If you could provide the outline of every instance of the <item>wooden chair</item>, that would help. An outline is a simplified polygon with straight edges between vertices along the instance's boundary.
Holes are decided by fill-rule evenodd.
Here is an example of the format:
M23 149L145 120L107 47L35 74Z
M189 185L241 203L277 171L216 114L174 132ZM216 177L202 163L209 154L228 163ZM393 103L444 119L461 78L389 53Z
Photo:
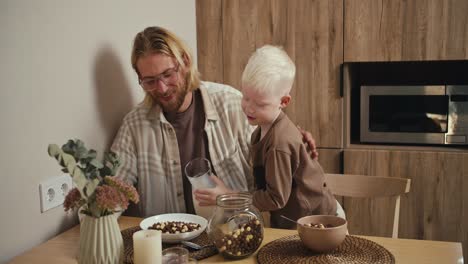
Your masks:
M396 201L394 205L394 212L392 238L398 238L398 231L400 207L400 195L410 192L410 179L390 177L357 175L343 174L326 174L326 181L327 185L331 190L334 195L347 197L362 198L389 197L395 197Z

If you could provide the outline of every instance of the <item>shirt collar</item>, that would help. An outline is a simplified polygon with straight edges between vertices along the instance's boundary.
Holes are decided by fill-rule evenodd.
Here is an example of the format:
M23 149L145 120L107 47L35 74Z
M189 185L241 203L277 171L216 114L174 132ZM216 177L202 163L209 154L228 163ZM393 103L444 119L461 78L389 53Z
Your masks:
M215 107L208 93L202 82L202 84L200 88L202 99L204 106L205 113L207 120L217 121L219 118L218 112L217 112Z

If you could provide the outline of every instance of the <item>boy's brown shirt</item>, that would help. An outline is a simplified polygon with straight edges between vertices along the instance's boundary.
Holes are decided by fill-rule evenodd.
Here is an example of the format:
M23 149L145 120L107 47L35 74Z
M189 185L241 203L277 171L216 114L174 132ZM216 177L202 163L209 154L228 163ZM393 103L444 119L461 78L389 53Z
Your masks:
M275 228L295 228L295 224L283 219L279 215L284 215L295 220L303 216L315 214L321 214L336 215L336 201L330 190L326 186L324 173L319 163L311 158L302 139L302 135L287 115L281 112L265 136L260 141L260 126L253 132L251 140L251 152L252 162L256 184L256 190L253 194L253 204L261 211L271 211L271 225Z

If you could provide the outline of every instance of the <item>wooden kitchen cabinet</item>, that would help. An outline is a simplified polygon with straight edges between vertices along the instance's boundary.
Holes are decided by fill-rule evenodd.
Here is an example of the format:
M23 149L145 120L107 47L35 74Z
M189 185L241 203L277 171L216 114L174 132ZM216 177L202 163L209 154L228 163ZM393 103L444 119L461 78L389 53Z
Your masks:
M463 241L464 255L468 257L468 153L450 152L411 151L387 150L348 149L344 152L344 173L407 178L411 178L411 189L409 193L401 197L401 204L399 230L399 238L405 238L448 241ZM385 208L387 200L377 201L367 201L345 198L344 205L349 223L350 233L355 234L364 234L381 236L391 234L391 220L394 215L389 215L390 211ZM381 229L382 225L386 228L383 233Z
M340 65L343 60L343 0L320 1L300 0L196 0L197 15L198 63L203 80L225 83L239 89L243 70L251 54L258 48L266 44L282 45L296 65L296 78L292 93L292 103L285 109L291 120L312 133L319 147L328 148L341 148L343 144L342 139L342 98L340 94Z
M223 48L222 5L222 1L216 0L203 0L201 1L197 0L196 5L197 46L198 48L197 55L198 67L201 73L201 79L214 82L223 83Z
M463 0L344 0L344 62L373 61L409 61L432 60L455 60L468 59L468 1Z
M332 173L337 174L341 173L342 155L342 150L340 149L331 149L319 148L317 149L319 154L318 161L323 169L325 173Z

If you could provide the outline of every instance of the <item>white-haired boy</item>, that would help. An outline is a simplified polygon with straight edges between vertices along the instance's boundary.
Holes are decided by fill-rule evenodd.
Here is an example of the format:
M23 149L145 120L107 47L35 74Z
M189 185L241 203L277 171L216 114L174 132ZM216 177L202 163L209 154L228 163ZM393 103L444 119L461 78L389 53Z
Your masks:
M279 217L283 215L295 220L303 216L317 214L337 215L337 206L339 215L344 216L344 213L329 189L326 185L324 173L319 163L311 158L302 140L302 135L294 124L282 110L287 107L291 100L290 92L295 78L295 65L285 51L279 47L267 45L256 50L250 58L244 70L242 77L242 108L250 124L257 127L251 137L251 153L252 165L257 188L253 193L253 204L261 211L270 211L270 223L273 228L295 228L295 224ZM218 186L213 193L201 191L198 197L202 204L212 204L215 195L233 191L224 188L222 182L216 179Z

